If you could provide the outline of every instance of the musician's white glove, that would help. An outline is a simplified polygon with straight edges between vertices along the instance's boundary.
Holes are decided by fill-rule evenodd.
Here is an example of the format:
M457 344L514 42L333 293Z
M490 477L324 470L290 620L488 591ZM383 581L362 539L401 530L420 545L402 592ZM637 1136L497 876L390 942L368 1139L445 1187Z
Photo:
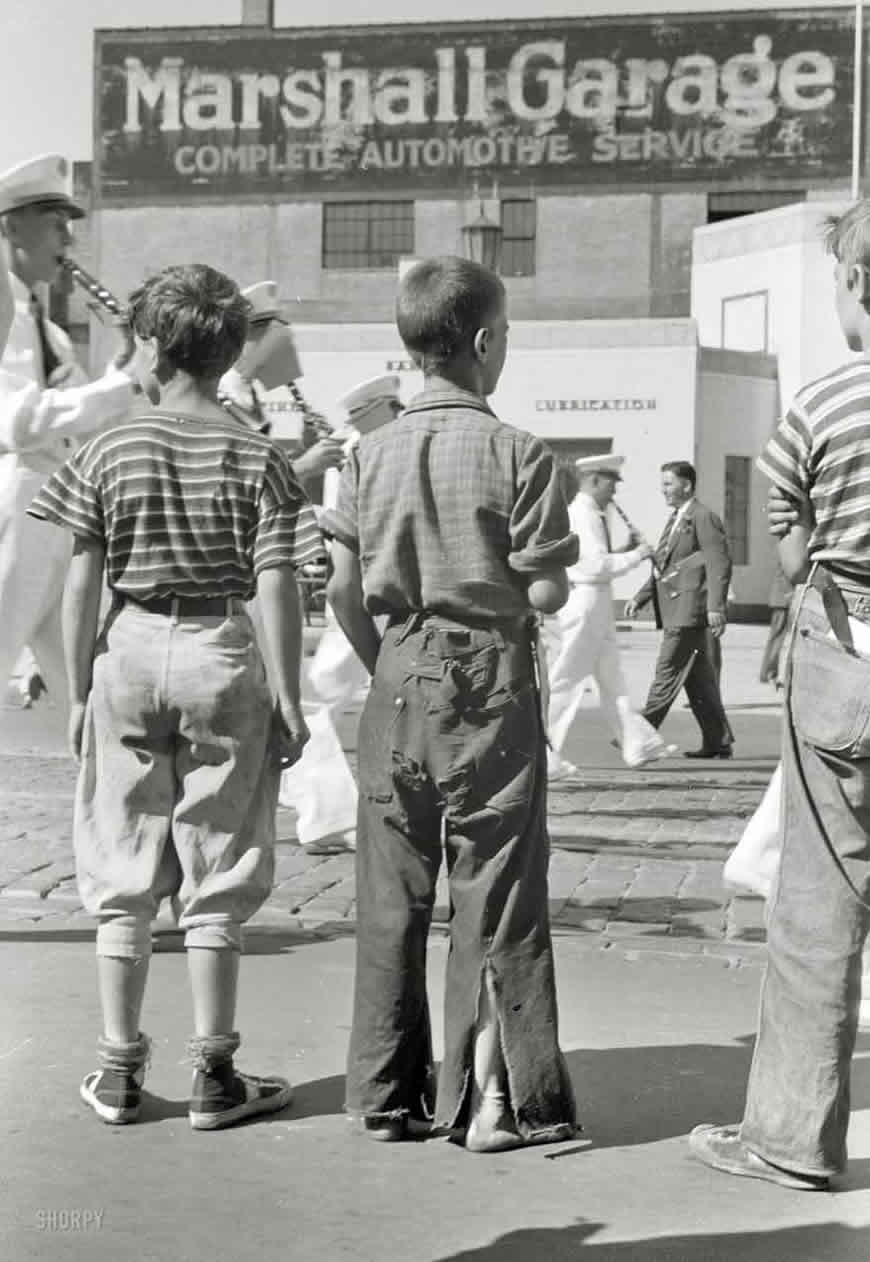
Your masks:
M319 439L313 446L293 459L293 469L299 479L303 481L318 477L328 469L340 467L344 459L344 445L341 439L331 435Z

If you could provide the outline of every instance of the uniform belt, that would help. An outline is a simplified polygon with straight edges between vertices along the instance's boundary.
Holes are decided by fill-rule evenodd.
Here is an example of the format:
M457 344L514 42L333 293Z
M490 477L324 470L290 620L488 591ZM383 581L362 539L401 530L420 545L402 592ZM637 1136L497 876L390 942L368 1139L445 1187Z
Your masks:
M121 592L117 594L122 604L128 603L152 613L181 618L214 617L225 617L241 611L244 606L242 598L235 596L168 596L140 599Z

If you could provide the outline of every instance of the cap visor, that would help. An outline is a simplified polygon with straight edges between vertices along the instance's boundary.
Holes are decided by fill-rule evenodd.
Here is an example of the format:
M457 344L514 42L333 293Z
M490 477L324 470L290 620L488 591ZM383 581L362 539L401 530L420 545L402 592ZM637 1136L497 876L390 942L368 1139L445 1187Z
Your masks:
M86 211L66 197L37 197L15 200L12 204L0 205L0 214L5 214L18 209L22 209L31 206L50 208L58 207L64 209L71 219L80 219L86 217Z

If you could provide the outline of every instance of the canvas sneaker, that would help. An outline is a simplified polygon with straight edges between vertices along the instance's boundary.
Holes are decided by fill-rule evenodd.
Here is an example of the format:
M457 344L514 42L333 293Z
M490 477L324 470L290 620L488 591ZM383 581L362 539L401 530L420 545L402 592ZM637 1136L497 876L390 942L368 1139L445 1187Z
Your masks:
M237 1072L231 1060L206 1071L195 1069L189 1111L190 1124L193 1129L212 1130L233 1125L247 1118L279 1111L291 1103L294 1094L290 1085L284 1078L276 1076L263 1078Z
M96 1070L86 1075L80 1087L80 1096L97 1114L105 1122L111 1124L127 1124L136 1120L141 1105L142 1087L145 1075L145 1064L133 1071L125 1072L109 1069Z

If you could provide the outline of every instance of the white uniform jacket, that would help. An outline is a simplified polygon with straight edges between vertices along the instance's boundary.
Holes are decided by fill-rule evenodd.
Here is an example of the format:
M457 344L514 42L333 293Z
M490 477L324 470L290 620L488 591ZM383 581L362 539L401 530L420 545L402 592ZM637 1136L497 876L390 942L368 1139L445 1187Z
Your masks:
M571 528L578 536L580 546L578 562L567 570L571 585L609 586L611 580L631 570L643 560L641 548L615 553L610 551L606 515L598 506L590 495L581 490L569 506L569 517Z
M38 329L30 307L30 293L17 277L11 276L16 310L5 350L0 361L0 525L14 512L24 511L48 475L59 467L84 438L123 418L132 407L134 395L130 377L112 368L101 379L90 383L77 362L68 336L56 325L45 320L47 337L60 362L74 365L62 388L45 388L42 379L42 353Z

